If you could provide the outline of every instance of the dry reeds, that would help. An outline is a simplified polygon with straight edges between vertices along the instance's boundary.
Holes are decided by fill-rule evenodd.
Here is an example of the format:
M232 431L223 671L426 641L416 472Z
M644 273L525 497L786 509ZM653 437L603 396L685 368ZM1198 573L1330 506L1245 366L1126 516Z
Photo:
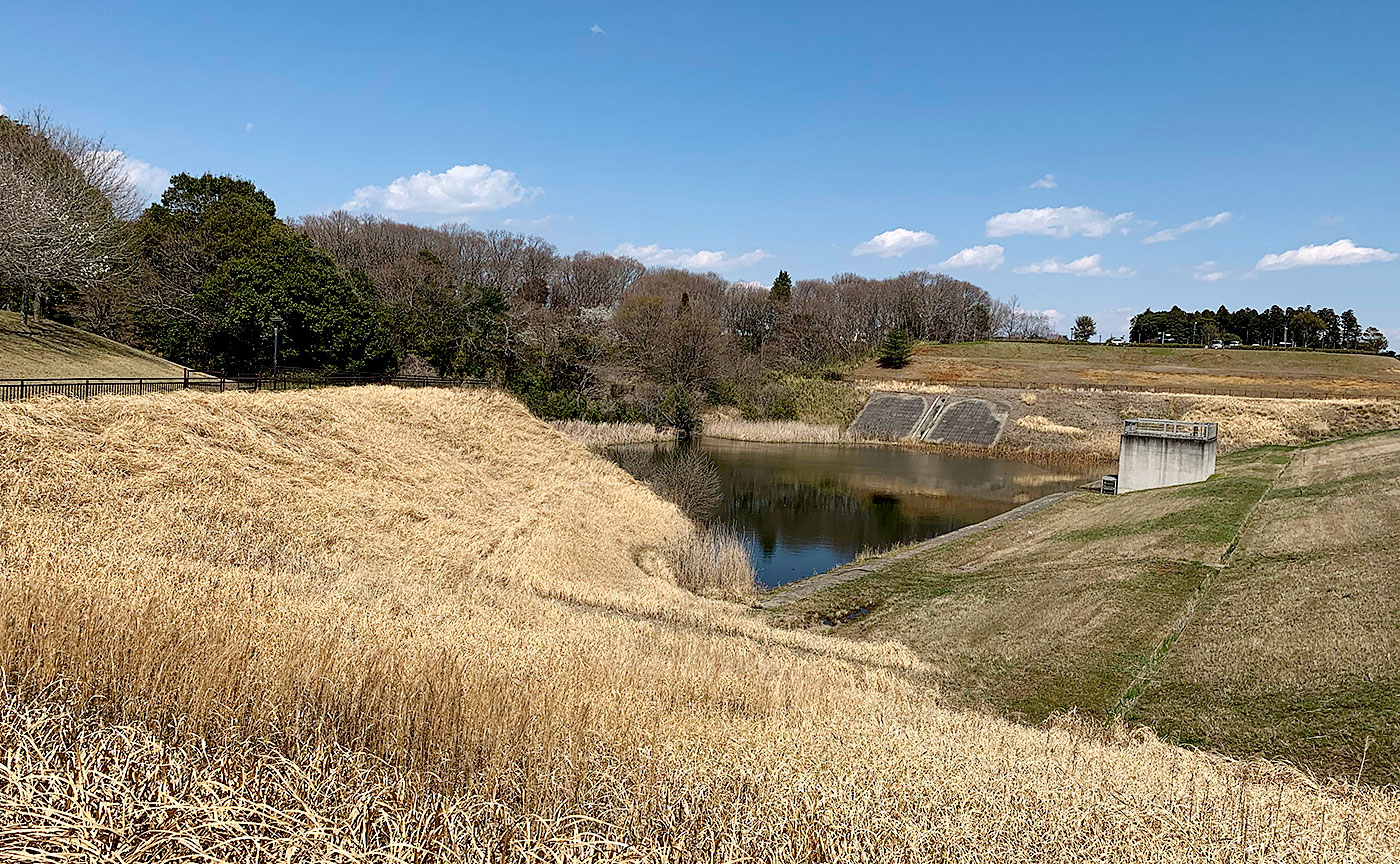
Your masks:
M370 388L330 391L55 400L0 407L0 850L9 860L684 861L1381 861L1396 857L1400 804L1393 792L1318 783L1282 767L1226 761L1156 743L1073 728L1031 729L939 706L908 649L770 629L738 605L683 591L666 571L664 551L694 530L681 513L604 459L570 443L500 393Z
M757 421L712 417L706 419L703 430L705 436L730 440L763 443L848 443L855 440L844 428L834 425L822 425L793 421Z
M675 440L676 436L674 430L666 429L658 430L652 424L638 423L594 423L576 420L550 422L552 427L572 440L594 450L600 451L616 445L661 442Z
M699 595L743 602L751 601L756 595L756 573L741 538L731 529L720 526L699 528L685 536L674 540L665 547L665 554L674 571L677 584Z

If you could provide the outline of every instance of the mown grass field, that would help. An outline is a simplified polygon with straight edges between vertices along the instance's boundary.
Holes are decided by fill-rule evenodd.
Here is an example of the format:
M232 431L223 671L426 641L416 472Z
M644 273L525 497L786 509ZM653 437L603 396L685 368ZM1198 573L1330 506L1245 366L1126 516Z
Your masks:
M1230 753L1287 759L1323 774L1400 781L1400 733L1395 722L1400 676L1400 586L1391 576L1400 541L1400 435L1400 431L1304 448L1259 447L1221 458L1217 474L1208 482L1111 498L1085 495L774 611L777 624L878 642L897 640L930 664L935 685L958 704L982 705L1035 723L1070 708L1106 720L1145 723L1169 739Z
M1400 397L1400 360L1376 355L1324 353L1307 351L1183 348L1064 343L977 342L946 345L919 345L905 368L888 370L871 361L856 369L849 377L859 380L916 382L967 386L1045 388L1053 387L1146 388L1166 392L1271 397Z
M18 313L0 311L0 379L77 378L121 377L142 378L178 378L184 375L183 367L150 354L78 329L47 321L32 321L27 327Z
M20 861L774 861L1385 861L1400 855L1400 797L1392 791L1308 777L1281 765L1239 763L1068 720L1033 729L951 705L927 684L946 675L905 645L772 628L744 604L701 597L678 588L663 549L693 529L675 507L498 393L370 387L331 391L57 399L0 406L0 762L0 857ZM1273 466L1240 461L1235 480L1257 485ZM1168 599L1181 593L1144 580L1123 594ZM1214 554L1223 527L1195 539L1186 556ZM1109 546L1167 544L1166 529L1143 539L1104 538ZM1208 502L1184 496L1168 511L1203 510ZM1144 507L1137 520L1162 518L1162 508Z

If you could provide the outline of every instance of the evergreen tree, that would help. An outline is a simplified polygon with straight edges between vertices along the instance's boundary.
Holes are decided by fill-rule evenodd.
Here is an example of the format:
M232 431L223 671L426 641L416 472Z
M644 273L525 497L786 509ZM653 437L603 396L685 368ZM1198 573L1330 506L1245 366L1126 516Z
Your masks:
M904 330L898 328L890 331L882 342L879 351L879 365L888 368L901 368L907 365L912 355L913 343Z
M791 298L792 286L792 281L789 275L785 270L781 270L772 285L770 293L770 298L775 301L780 302L786 302Z
M1097 332L1096 327L1096 323L1092 317L1087 315L1079 315L1073 326L1071 335L1073 340L1077 341L1086 342Z

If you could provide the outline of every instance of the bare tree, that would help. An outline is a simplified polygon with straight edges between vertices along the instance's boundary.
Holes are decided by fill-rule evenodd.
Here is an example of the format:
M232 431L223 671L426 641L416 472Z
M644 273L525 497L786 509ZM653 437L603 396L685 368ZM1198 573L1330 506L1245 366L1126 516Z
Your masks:
M124 171L119 152L103 148L102 142L57 124L39 110L16 121L0 116L0 283L15 291L26 322L31 312L38 317L53 293L67 287L84 296L110 290L130 258L133 243L126 222L139 214L142 198ZM102 298L93 308L111 310L115 295Z
M635 259L582 251L560 261L560 283L556 301L564 305L581 308L590 308L616 305L623 295L646 271L645 267Z

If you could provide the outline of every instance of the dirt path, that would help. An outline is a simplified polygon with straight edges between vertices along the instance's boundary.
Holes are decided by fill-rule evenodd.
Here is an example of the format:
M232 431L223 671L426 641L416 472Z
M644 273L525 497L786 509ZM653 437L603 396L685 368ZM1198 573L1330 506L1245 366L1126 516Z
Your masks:
M756 605L762 608L777 608L815 593L888 568L899 562L941 546L1000 526L1055 504L1081 491L1076 489L1044 496L988 519L903 548L875 559L842 566L771 590L760 597Z

